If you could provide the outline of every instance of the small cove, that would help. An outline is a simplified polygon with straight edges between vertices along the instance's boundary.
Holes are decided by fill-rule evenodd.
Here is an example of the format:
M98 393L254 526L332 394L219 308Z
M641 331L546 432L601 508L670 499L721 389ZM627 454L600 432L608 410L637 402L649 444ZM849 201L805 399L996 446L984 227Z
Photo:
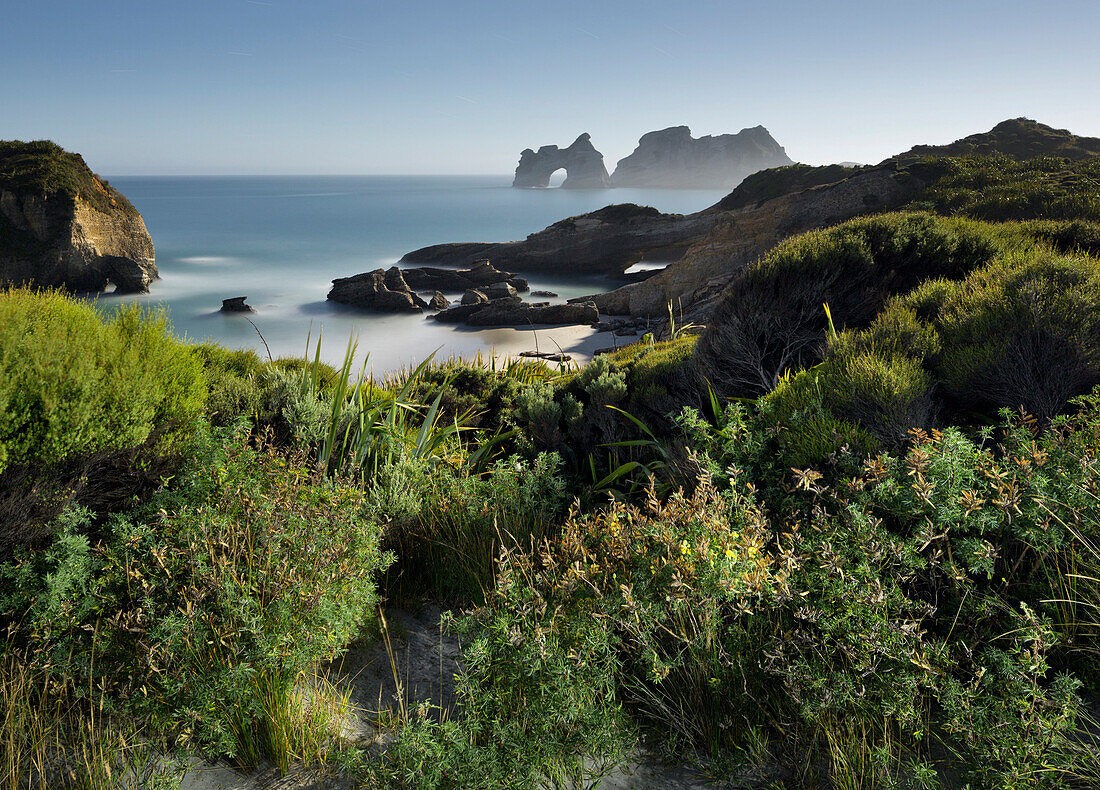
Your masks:
M166 310L177 335L266 353L258 328L274 356L303 355L308 336L322 334L322 356L331 363L342 360L350 336L358 339L359 356L379 375L416 363L435 352L437 357L516 353L531 349L571 351L579 358L613 341L587 327L498 328L483 330L441 325L421 315L388 315L355 310L325 301L332 279L392 265L406 252L430 244L457 241L503 241L520 239L560 219L622 202L650 205L666 212L689 213L714 204L725 190L614 189L610 190L513 190L505 176L155 176L111 177L111 181L141 212L155 244L160 277L147 295L118 297L107 294L98 299L105 310L130 301ZM617 284L600 277L553 278L524 273L533 290L550 290L560 295L554 302L612 288ZM257 328L240 315L219 313L222 299L244 295L257 312L249 316Z

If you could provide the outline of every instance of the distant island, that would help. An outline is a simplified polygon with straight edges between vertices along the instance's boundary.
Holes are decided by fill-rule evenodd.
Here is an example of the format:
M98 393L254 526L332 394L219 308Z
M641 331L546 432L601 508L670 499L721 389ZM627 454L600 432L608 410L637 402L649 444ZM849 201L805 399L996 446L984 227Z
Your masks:
M542 146L538 150L524 149L515 173L513 188L544 188L549 186L551 175L564 168L567 175L561 187L581 189L623 187L703 189L708 188L734 188L746 177L761 170L795 164L763 125L744 129L738 133L693 138L689 126L677 126L643 134L634 152L618 162L614 174L608 175L602 155L593 145L589 133L583 133L567 148L562 149L555 145Z

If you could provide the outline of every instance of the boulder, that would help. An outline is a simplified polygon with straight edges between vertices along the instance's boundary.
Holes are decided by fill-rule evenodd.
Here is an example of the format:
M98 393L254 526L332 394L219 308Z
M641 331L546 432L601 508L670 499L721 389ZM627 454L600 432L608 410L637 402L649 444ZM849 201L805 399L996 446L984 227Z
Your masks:
M222 302L221 312L254 312L253 308L246 304L247 296L241 296L225 299Z
M470 289L465 292L461 300L461 305L473 305L486 303L490 300L482 290Z
M611 187L611 182L603 161L603 155L593 147L588 133L582 133L568 148L560 149L555 145L542 146L536 151L527 148L523 151L514 175L513 188L548 188L552 174L563 167L566 171L566 178L561 187L586 189Z
M450 306L450 302L438 289L428 301L428 308L437 311L445 309Z
M554 292L546 290L538 290L530 292L532 296L547 297L556 297L559 295Z
M327 297L329 300L361 308L385 312L422 312L428 305L423 299L410 290L397 266L387 270L380 269L346 278L333 279L333 285Z
M517 296L517 289L507 282L498 282L485 287L482 291L490 301L504 298L508 298Z
M732 189L749 175L764 169L794 164L764 126L744 129L738 133L693 138L689 126L676 126L643 135L633 153L619 161L611 180L614 187L715 188Z

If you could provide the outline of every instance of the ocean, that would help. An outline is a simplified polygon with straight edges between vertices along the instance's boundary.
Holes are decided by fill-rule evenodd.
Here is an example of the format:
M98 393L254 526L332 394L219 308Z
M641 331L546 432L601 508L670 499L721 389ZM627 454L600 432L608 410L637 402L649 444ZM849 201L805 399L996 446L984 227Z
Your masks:
M437 358L487 353L510 354L540 346L541 350L579 350L595 331L589 328L475 329L440 324L422 315L391 315L359 311L325 301L332 279L393 265L404 253L429 244L462 241L503 241L520 239L560 219L616 203L631 202L685 214L713 204L725 194L720 190L516 190L505 176L467 176L119 177L109 179L141 212L155 244L160 278L146 295L98 297L104 309L131 302L166 309L176 335L195 341L212 340L233 348L250 348L277 356L305 354L307 337L322 335L324 359L341 362L350 337L357 338L358 356L378 375L421 361L435 351ZM533 290L552 290L564 299L605 290L615 286L603 277L550 278L527 274ZM222 299L244 295L257 312L247 316L219 312Z

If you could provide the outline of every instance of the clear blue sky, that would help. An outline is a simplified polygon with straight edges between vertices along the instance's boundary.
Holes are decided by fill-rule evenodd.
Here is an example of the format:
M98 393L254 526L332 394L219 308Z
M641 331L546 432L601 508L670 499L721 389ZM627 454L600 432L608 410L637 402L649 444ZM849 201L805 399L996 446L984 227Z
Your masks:
M919 142L946 142L1022 114L1088 136L1100 136L1100 3L1095 0L829 0L530 2L519 0L98 0L38 0L6 3L0 28L0 139L51 138L80 153L101 173L510 173L523 147L567 143L586 130L612 167L646 131L686 123L699 136L765 124L794 159L815 164L846 160L873 162Z

